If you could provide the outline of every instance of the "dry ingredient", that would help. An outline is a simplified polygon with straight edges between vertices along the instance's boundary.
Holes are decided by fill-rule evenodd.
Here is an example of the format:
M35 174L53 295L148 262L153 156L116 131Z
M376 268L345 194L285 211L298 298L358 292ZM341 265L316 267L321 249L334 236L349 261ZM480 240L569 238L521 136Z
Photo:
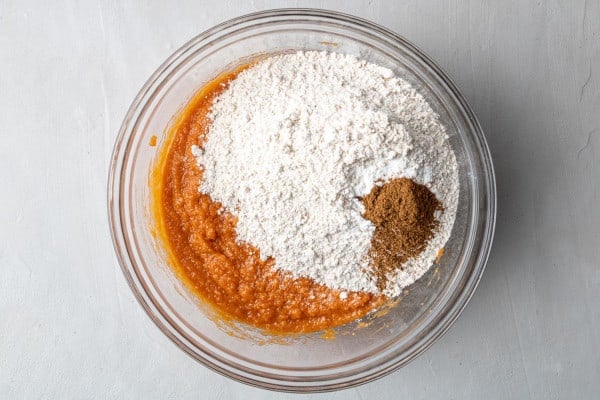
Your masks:
M385 183L381 186L375 186L368 195L361 199L365 207L364 217L373 223L376 228L372 238L369 254L371 258L371 268L377 279L377 287L383 290L387 285L388 276L402 266L407 259L418 256L425 248L438 224L434 217L435 211L441 210L441 204L426 186L418 184L407 178L397 178Z
M259 248L261 259L273 258L276 267L297 277L307 277L334 289L379 293L394 296L421 276L431 265L449 237L455 217L458 195L457 165L443 126L425 99L407 82L395 76L392 71L348 55L322 52L300 52L268 58L241 72L215 101L209 116L211 121L204 145L191 148L203 173L199 190L221 204L225 210L237 217L236 233L238 240ZM372 241L378 227L362 215L367 211L359 199L369 195L375 185L399 178L407 178L428 188L442 205L435 214L430 241L398 268L374 268L386 276L373 272Z

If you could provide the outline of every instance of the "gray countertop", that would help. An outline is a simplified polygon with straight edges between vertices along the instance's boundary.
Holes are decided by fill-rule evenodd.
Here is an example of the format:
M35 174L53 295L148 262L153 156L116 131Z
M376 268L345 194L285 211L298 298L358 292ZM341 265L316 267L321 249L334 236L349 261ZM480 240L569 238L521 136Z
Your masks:
M367 18L398 32L427 52L454 79L472 105L484 129L495 164L498 187L498 215L496 235L487 269L474 298L454 326L430 350L406 367L373 383L338 393L312 396L320 398L493 399L597 398L600 388L600 90L600 2L596 0L567 2L393 1L248 1L214 2L196 0L174 5L169 2L41 2L0 2L0 182L4 189L0 201L0 398L286 398L294 396L258 390L229 380L208 370L177 349L152 323L137 304L120 271L109 236L106 208L106 178L113 144L125 111L144 82L167 56L191 37L219 22L251 11L286 6L305 6L336 9Z

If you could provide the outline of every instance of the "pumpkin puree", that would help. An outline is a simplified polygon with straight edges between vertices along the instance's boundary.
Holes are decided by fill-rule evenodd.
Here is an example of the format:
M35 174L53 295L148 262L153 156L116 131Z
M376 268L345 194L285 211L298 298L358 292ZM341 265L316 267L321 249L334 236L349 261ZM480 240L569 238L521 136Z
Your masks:
M191 100L176 119L168 134L151 177L152 197L152 210L155 222L155 232L166 248L170 264L187 287L202 299L216 308L225 319L234 319L266 330L272 333L301 333L328 329L359 318L386 302L386 296L350 291L346 299L339 299L340 292L319 284L308 278L293 278L290 274L274 269L276 260L270 258L265 261L260 259L258 249L250 245L236 242L236 217L223 209L207 195L199 192L198 188L202 175L191 152L192 145L202 146L209 124L207 116L214 98L227 88L228 84L243 68L221 75L202 88Z

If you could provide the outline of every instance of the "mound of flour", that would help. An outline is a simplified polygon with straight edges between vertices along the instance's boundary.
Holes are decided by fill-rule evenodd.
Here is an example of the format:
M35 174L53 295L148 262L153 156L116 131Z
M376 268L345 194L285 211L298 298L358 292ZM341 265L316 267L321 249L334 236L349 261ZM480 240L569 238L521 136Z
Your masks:
M198 164L205 171L199 189L238 217L237 234L239 241L249 243L260 249L261 258L274 257L276 267L336 289L378 293L374 277L369 271L368 251L375 226L360 215L364 210L359 198L369 193L373 185L393 178L406 177L425 185L434 193L444 208L434 237L419 256L408 261L390 278L384 293L393 296L420 277L432 265L438 251L447 241L455 218L458 195L457 162L438 117L420 94L405 81L394 76L391 70L342 54L322 52L300 52L268 58L241 72L215 101L210 116L212 121L203 148L192 148Z

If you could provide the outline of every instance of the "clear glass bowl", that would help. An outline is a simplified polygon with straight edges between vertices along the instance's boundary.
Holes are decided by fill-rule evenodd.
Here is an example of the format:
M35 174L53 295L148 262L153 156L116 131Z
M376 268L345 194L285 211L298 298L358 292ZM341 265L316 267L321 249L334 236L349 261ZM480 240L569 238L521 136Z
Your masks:
M212 28L187 43L164 62L143 87L128 112L117 139L111 164L108 189L109 218L115 248L124 274L134 294L152 320L178 347L211 369L242 382L270 389L301 392L333 390L358 385L383 376L406 364L424 351L450 327L470 299L481 276L489 253L495 222L495 181L489 152L481 129L471 109L458 89L432 60L408 41L388 30L356 17L328 11L304 9L287 9L262 12L240 17ZM336 339L326 339L319 333L275 339L242 324L232 327L219 323L213 312L181 284L165 261L165 253L148 228L152 223L149 211L149 173L171 120L198 89L217 75L257 56L294 50L326 50L351 54L389 68L419 89L445 124L459 164L460 186L460 201L454 228L441 263L404 292L397 305L379 317L345 325L335 329ZM158 146L148 146L152 135L158 135Z

